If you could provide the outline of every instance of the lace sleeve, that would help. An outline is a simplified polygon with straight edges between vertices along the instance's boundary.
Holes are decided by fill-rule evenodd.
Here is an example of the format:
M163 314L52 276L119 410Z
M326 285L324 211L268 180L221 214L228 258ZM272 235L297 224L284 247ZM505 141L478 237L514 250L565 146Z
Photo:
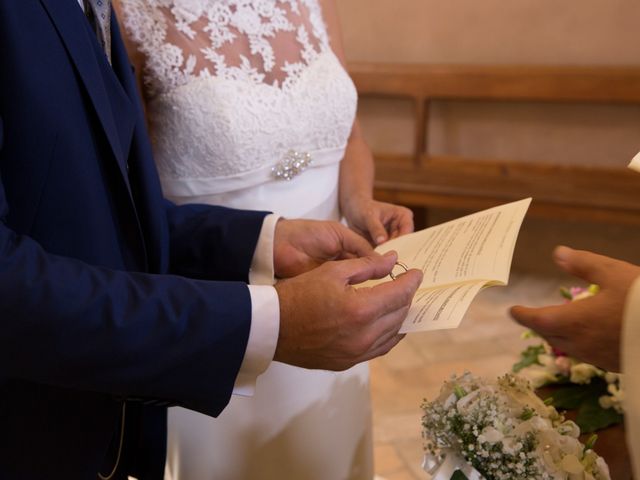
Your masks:
M213 76L256 83L264 83L286 89L319 54L330 47L318 0L120 0L124 26L129 36L145 56L144 83L151 96L176 88L195 78Z

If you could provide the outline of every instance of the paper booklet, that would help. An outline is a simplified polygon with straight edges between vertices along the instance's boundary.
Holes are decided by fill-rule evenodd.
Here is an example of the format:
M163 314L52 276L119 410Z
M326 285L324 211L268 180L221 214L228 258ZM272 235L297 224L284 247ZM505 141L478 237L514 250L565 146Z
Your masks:
M489 209L394 239L379 246L376 251L382 254L391 250L397 251L399 262L410 268L421 269L424 273L424 279L415 295L407 317L401 328L400 333L457 328L471 302L481 289L490 286L507 284L515 245L521 224L532 199L529 198ZM388 281L386 277L382 279L367 282L363 285L369 286ZM403 273L403 269L397 265L393 273L397 275Z

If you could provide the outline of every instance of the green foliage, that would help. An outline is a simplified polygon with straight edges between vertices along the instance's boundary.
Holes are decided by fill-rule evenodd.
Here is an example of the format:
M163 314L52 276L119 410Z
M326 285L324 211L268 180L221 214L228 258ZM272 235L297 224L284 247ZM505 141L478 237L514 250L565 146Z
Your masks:
M573 297L569 289L565 287L561 287L560 289L560 293L562 297L568 300L572 300L573 298Z
M588 385L566 384L566 385L553 390L551 405L558 409L567 410L572 410L576 409L591 395L597 395L598 393L597 389L594 389L592 385Z
M541 345L527 347L522 353L521 351L521 357L519 361L513 365L512 369L514 373L516 373L525 368L535 364L541 365L538 359L538 355L545 353L544 345L540 344Z
M588 440L585 444L584 450L585 452L589 450L593 449L597 441L599 435L593 434Z
M457 398L460 399L466 396L467 394L467 392L461 386L457 385L454 388L454 392Z
M582 433L589 433L617 424L622 423L623 419L622 415L612 408L608 409L603 409L599 403L598 398L594 397L590 397L585 400L579 408L577 415L576 422L580 428Z
M526 421L530 419L534 416L535 412L534 410L528 407L525 407L520 417L521 420Z
M607 382L601 378L592 378L591 383L585 385L569 384L554 389L551 394L551 404L558 409L567 410L577 410L576 424L579 426L582 433L590 433L622 422L624 417L613 408L607 409L602 408L599 403L599 398L607 393Z

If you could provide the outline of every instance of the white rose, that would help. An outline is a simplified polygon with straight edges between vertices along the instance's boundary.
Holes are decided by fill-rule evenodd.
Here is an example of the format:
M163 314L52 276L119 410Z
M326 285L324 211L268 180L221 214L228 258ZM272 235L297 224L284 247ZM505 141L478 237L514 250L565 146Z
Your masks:
M550 372L548 368L543 366L537 365L533 365L521 371L520 374L530 381L531 384L534 389L539 388L551 382L556 381L556 377L554 373Z
M569 420L564 422L560 425L557 428L560 434L568 436L574 438L578 438L580 434L580 429L577 424Z
M582 464L578 458L574 455L568 454L570 455L565 455L562 459L560 463L560 467L566 472L570 474L576 475L580 474L584 472L584 468Z
M443 405L444 409L448 410L457 402L457 398L455 394L451 393L446 400Z
M612 383L618 382L621 376L620 374L609 372L607 372L604 377L607 383L611 384Z
M599 472L600 476L603 480L611 480L609 468L605 461L602 457L598 457L596 460L596 465Z
M544 366L548 368L553 372L555 373L555 359L556 358L551 355L547 354L539 354L538 357L538 362L539 362Z
M571 367L571 371L570 382L578 384L589 384L592 378L596 376L602 375L602 371L596 367L592 365L584 363L579 363Z
M504 437L503 433L491 426L488 426L483 429L482 433L478 436L478 440L481 444L487 442L491 444L494 444L502 440Z
M456 406L458 411L465 414L472 410L480 399L482 394L485 393L490 395L494 393L494 389L489 386L484 386L480 388L469 393L463 397L459 399Z

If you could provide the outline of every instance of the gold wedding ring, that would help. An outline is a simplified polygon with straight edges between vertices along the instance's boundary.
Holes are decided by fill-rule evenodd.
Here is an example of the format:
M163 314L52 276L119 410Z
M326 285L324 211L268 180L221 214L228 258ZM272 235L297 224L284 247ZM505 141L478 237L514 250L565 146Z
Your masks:
M392 270L389 274L392 280L396 280L397 277L407 272L408 272L409 269L404 263L400 262L396 262L394 268L399 267L405 270L398 275L394 274Z

